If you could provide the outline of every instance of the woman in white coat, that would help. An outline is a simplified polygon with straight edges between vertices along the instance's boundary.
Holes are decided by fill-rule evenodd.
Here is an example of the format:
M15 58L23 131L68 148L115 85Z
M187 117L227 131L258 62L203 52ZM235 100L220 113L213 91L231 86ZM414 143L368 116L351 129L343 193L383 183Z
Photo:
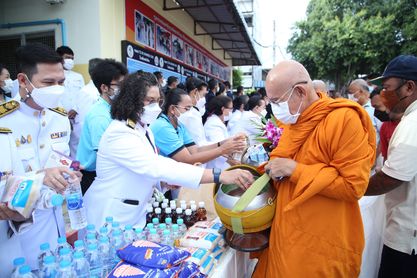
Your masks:
M232 110L232 101L229 97L220 95L212 98L208 104L208 117L204 125L206 136L207 141L213 142L226 140L230 137L227 130L225 123L228 120ZM232 165L238 164L239 163L230 156L222 156L207 162L207 168L215 168L226 169Z
M246 95L242 95L237 97L233 100L233 111L232 115L231 115L227 125L228 132L230 135L239 133L237 131L238 125L237 125L241 119L241 118L250 97Z
M202 183L214 182L235 183L243 187L249 186L253 181L252 175L245 170L222 172L207 169L207 170L191 165L177 162L171 159L158 155L151 130L147 126L157 118L161 110L159 105L161 90L155 77L149 73L136 73L131 75L122 83L120 93L112 104L111 113L113 120L103 135L99 145L97 156L97 177L85 194L84 199L86 205L88 222L98 227L104 224L106 216L111 216L123 225L129 224L140 227L144 227L146 220L146 206L152 196L154 188L159 186L161 181L171 184L179 184L189 187L196 188Z

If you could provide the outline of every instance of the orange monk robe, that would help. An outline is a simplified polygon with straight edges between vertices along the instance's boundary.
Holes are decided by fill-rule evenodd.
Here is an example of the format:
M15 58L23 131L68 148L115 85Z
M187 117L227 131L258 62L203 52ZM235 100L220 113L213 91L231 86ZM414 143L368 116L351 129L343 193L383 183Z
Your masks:
M272 224L269 247L261 253L254 277L292 278L297 277L358 277L360 270L362 253L364 246L364 237L361 216L357 200L366 192L371 168L375 159L376 135L371 121L365 110L355 103L342 99L334 100L320 93L320 98L302 113L295 125L286 126L278 146L271 154L271 159L278 157L294 159L298 164L291 177L275 184L278 194L275 218Z

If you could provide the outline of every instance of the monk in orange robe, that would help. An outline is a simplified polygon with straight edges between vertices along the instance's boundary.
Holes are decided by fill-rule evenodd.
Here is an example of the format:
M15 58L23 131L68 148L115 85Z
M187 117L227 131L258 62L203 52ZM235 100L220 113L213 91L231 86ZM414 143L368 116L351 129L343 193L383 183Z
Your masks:
M261 253L253 277L293 278L298 277L359 277L364 240L363 226L358 201L364 194L367 188L371 168L375 159L376 135L369 116L363 108L354 102L344 99L332 99L314 90L309 74L302 65L294 61L284 61L273 68L267 76L266 85L267 94L270 99L274 116L286 125L278 146L271 154L271 158L264 170L275 180L275 186L278 192L276 211L271 229L269 247Z

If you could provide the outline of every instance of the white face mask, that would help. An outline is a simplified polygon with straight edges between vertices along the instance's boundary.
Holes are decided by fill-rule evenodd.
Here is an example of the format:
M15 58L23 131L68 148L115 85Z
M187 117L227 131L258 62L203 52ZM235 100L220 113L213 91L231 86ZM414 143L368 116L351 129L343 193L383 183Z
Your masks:
M265 109L261 111L261 115L262 117L266 117L267 113L266 109Z
M291 114L289 107L288 102L292 95L294 90L294 87L288 99L284 102L280 102L279 104L275 103L271 103L271 106L273 114L278 120L285 124L295 124L299 118L300 114L299 112L301 108L302 102L300 104L296 113L295 114Z
M71 70L74 66L74 60L72 59L64 59L64 62L63 67L67 70Z
M230 115L224 115L223 118L224 122L229 121L230 117Z
M203 109L205 109L206 99L205 97L202 97L197 101L196 106L200 111Z
M142 123L150 125L151 124L155 121L161 112L163 110L159 107L158 103L154 103L144 106L144 111L142 115L141 114L140 119Z
M13 82L10 78L5 80L4 79L5 84L4 87L1 88L7 93L11 92L13 87Z
M188 110L190 111L187 111L181 114L178 118L179 122L184 125L186 125L188 121L186 120L189 119L191 116L192 118L192 110Z
M355 97L354 94L348 94L348 99L354 101L354 102L358 102L358 98Z
M112 95L109 95L110 100L112 100L112 101L118 96L120 91L118 90L120 89L112 89L113 93Z
M36 88L29 80L28 77L27 79L32 86L33 90L30 93L26 87L25 89L27 93L27 97L31 97L38 106L45 108L54 108L58 107L62 96L65 90L64 86L58 85L49 86L40 88Z

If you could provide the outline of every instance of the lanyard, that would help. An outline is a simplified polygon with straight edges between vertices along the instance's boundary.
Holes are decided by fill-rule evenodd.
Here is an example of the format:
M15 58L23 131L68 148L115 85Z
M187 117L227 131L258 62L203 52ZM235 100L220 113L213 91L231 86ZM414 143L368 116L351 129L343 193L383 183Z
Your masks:
M153 150L156 154L157 152L154 145L153 144L150 138L147 130L146 129L145 135L153 149Z

